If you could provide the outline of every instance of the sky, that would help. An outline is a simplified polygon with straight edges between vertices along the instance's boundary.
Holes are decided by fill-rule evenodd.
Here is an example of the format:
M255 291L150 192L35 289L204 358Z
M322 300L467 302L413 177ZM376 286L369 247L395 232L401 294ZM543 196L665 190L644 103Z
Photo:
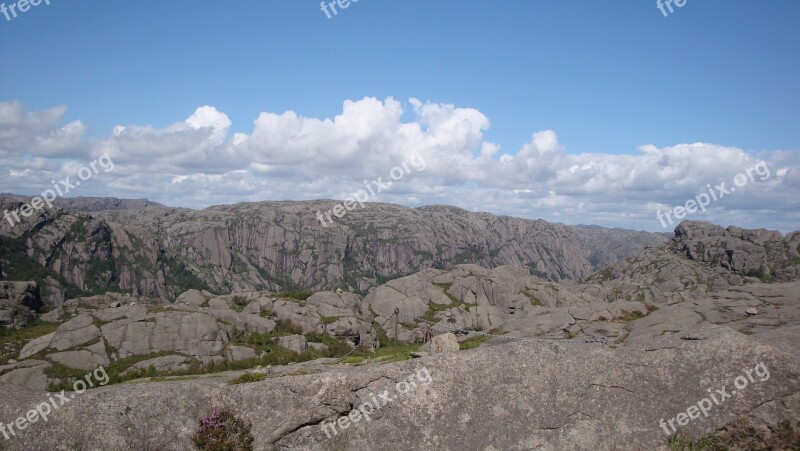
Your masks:
M751 1L688 0L681 8L673 2L659 10L656 0L398 1L361 0L340 8L309 0L155 1L44 0L21 13L18 1L0 1L0 191L35 196L97 161L109 161L64 195L145 198L172 206L203 208L217 204L274 200L345 199L369 193L369 201L395 203L412 207L443 203L470 210L571 224L587 224L670 232L682 218L789 232L800 228L800 3L795 0Z

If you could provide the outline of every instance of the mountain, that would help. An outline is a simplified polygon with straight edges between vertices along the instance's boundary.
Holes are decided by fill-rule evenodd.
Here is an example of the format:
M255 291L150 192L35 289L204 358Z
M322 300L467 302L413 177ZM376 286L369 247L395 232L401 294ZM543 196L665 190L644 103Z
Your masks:
M365 449L437 446L445 450L495 446L504 449L693 449L694 442L753 449L796 449L800 444L797 415L800 410L800 362L796 354L800 333L800 231L787 234L683 221L670 240L649 247L581 280L546 280L520 264L488 268L473 264L454 264L449 270L429 267L371 288L365 296L343 290L308 292L241 291L218 295L202 290L187 290L174 299L113 293L73 298L43 314L36 283L0 281L0 323L11 326L0 328L0 414L9 419L21 416L49 391L76 390L75 402L43 426L9 438L14 449L67 448L192 449L199 419L224 408L240 425L227 432L252 436L256 449ZM198 212L152 206L96 212L91 218L62 211L62 216L31 230L42 233L62 221L85 252L113 223L112 237L135 230L134 216L192 215ZM377 393L396 389L396 403L358 425L353 410ZM437 220L482 222L482 216L439 207L407 211L408 217L438 214ZM739 391L721 407L717 401L700 404L711 391L734 387ZM251 204L208 209L221 217L265 206ZM680 415L694 407L711 409L711 415L687 424ZM194 237L199 218L172 224ZM79 424L108 424L104 434L87 433ZM93 379L104 387L78 393L79 385ZM400 383L415 374L418 392ZM74 226L83 217L83 230Z
M428 268L448 270L459 264L476 264L488 268L510 265L525 267L533 274L556 281L584 279L603 263L612 262L666 239L662 234L570 226L462 210L454 207L432 206L413 209L389 204L367 204L329 222L324 215L338 206L335 201L269 202L216 206L199 211L168 207L144 200L123 200L107 198L59 199L55 209L38 212L11 228L9 221L0 221L0 277L10 280L38 280L47 304L58 305L68 298L111 291L172 299L188 289L198 289L220 294L248 290L292 291L342 288L364 294L378 284ZM0 196L0 210L16 211L26 199L19 196Z

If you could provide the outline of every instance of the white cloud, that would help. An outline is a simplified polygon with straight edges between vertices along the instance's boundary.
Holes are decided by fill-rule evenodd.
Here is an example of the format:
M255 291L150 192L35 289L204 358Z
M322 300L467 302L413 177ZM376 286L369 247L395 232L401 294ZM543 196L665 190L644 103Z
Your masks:
M115 171L92 180L77 195L112 195L120 197L145 197L174 206L204 207L211 204L261 200L341 198L362 188L365 180L387 179L390 170L416 154L425 158L425 172L412 171L390 190L381 193L379 200L413 206L437 203L504 214L574 223L599 223L603 225L662 230L654 212L684 203L711 185L726 181L730 187L734 176L765 159L772 172L767 180L754 182L710 206L709 212L690 216L694 219L747 226L757 225L785 230L798 228L798 154L782 150L752 154L738 148L704 143L681 144L662 148L642 144L637 154L568 153L553 130L535 131L528 142L512 153L485 139L484 134L492 124L479 110L409 99L413 120L403 122L404 105L391 97L383 100L372 98L344 102L341 114L331 119L303 117L294 112L263 112L254 120L252 132L232 134L230 117L211 106L202 106L186 118L162 129L144 125L117 125L109 136L88 138L80 120L64 125L64 106L32 113L18 102L0 103L0 191L34 194L48 187L53 179L75 174L70 172L107 152L117 165Z

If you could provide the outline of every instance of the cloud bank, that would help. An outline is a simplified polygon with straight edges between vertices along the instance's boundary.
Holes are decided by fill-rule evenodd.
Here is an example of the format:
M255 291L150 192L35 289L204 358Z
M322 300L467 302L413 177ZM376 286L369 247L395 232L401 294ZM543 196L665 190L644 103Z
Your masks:
M411 206L446 204L472 210L574 224L594 224L668 232L656 218L657 211L671 209L724 180L730 187L733 177L764 160L771 171L768 179L755 181L710 206L708 211L689 214L687 218L750 227L765 227L786 231L800 229L798 153L779 149L752 153L739 148L705 143L678 144L668 147L641 145L636 154L571 153L561 145L554 130L537 131L518 149L506 150L485 138L491 120L476 109L410 99L406 104L390 97L384 100L369 98L344 101L341 114L331 119L303 117L294 112L263 112L254 120L251 133L232 133L230 117L212 106L201 106L185 119L164 128L135 125L117 125L109 136L87 136L87 128L80 120L64 124L65 107L59 106L42 111L29 111L21 102L0 102L0 192L35 195L50 185L52 180L71 175L86 162L108 153L117 167L81 188L80 195L146 198L172 206L202 208L215 204L270 200L343 199L362 188L365 180L372 180L416 154L424 158L427 170L412 174L380 196L380 201Z

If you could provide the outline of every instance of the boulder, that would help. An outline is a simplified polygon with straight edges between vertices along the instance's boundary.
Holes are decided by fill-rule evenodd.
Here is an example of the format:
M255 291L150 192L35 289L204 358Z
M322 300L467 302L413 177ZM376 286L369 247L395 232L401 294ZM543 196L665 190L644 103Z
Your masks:
M178 296L175 301L176 304L184 304L195 307L200 307L207 303L214 295L206 291L200 291L191 289L185 292Z
M148 316L147 321L132 321L128 319L121 319L102 326L102 333L109 346L116 350L117 358L160 352L181 352L201 360L205 364L226 359L225 346L228 341L228 334L216 321L212 316L204 313L176 312L162 312Z
M445 333L433 337L430 344L430 354L437 354L458 352L460 348L457 338L453 333Z
M19 362L9 365L0 366L0 383L19 386L30 390L43 391L47 388L48 382L48 378L44 371L52 365L48 362L40 360L26 360L28 361Z
M242 346L230 346L229 353L229 360L234 361L240 361L249 359L257 357L255 350L251 348Z
M103 366L107 366L110 362L107 355L104 343L103 344L102 340L97 343L80 350L70 351L48 354L47 358L68 367L85 371L91 371Z
M306 338L302 335L290 335L277 338L277 343L281 346L292 351L297 353L301 353L305 352L308 348L308 344Z

